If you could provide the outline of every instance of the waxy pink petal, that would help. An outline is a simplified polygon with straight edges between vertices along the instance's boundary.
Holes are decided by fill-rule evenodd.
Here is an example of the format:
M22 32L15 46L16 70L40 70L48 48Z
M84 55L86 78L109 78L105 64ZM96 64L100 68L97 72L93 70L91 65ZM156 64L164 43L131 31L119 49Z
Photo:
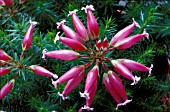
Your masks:
M99 69L97 65L95 65L88 73L86 79L85 87L84 92L85 93L80 93L81 97L86 97L84 98L89 99L90 98L89 95L89 91L95 81L97 80L99 71L98 72Z
M30 67L33 71L35 73L41 76L45 76L56 79L59 77L48 70L43 67L36 65L31 65Z
M8 7L12 7L14 3L13 4L13 0L4 0L5 5Z
M90 38L93 40L96 40L98 38L99 34L99 28L98 23L95 17L92 12L92 10L94 10L93 6L92 5L88 5L84 8L81 9L85 9L85 10L87 13L87 25L88 33L90 34Z
M102 46L101 40L98 40L98 42L96 42L95 47L96 45L96 49L98 52L101 48L101 44Z
M32 43L32 38L34 30L34 25L38 23L36 22L30 21L30 25L26 33L22 42L22 47L23 51L27 51L30 47Z
M114 89L115 87L115 89L117 92L125 101L129 99L127 98L125 89L121 80L114 72L110 71L108 71L108 76L111 84Z
M81 43L82 43L81 39L80 39L78 34L69 27L64 24L65 20L61 20L63 21L57 23L59 29L60 26L61 28L64 32L64 34L65 34L67 38L69 38L79 41Z
M74 51L70 50L58 50L46 52L47 51L43 50L43 57L42 58L48 57L49 58L54 58L62 60L73 60L77 58L79 58L80 54Z
M0 49L0 60L7 61L13 60L12 59L12 57L11 57L6 53L4 51Z
M134 70L144 72L149 72L151 74L152 69L152 65L150 68L145 66L144 65L139 63L132 60L126 59L118 59L119 62L125 66L130 70Z
M81 21L76 15L76 12L79 10L73 10L75 11L70 11L68 15L68 16L71 15L72 17L72 22L76 31L79 35L82 40L87 41L89 40L87 33L87 31L85 27Z
M104 73L103 77L103 81L106 88L110 94L117 103L117 105L116 109L118 109L119 105L120 106L124 104L121 102L121 97L120 96L115 89L116 88L113 88L109 79L108 74Z
M4 68L0 68L0 76L2 76L9 73L11 71L11 67L6 67Z
M76 66L72 68L61 76L57 81L54 81L52 82L55 88L57 87L57 85L67 81L78 76L82 71L83 73L84 67L83 65L78 65L80 66Z
M0 91L0 100L6 96L12 89L14 85L15 80L13 78L11 81L4 85Z
M130 85L138 84L137 83L140 79L141 78L136 76L134 77L133 75L126 67L119 62L115 60L112 60L111 62L115 71L124 77L128 79L133 81L134 82Z
M132 32L135 27L140 27L138 23L132 18L133 19L133 23L121 30L113 37L110 43L110 46L114 46L117 42L125 38Z
M2 5L6 5L5 4L3 0L0 0L0 6Z
M140 41L143 37L147 37L148 39L149 35L150 34L146 33L146 30L143 30L145 31L141 34L139 34L126 38L125 38L118 42L114 47L119 50L130 48L130 47Z
M82 43L78 42L78 41L70 38L60 37L59 35L56 35L56 37L55 40L58 40L64 44L74 50L82 50L82 51L84 50L84 51L88 49ZM58 33L57 33L58 34Z
M63 93L59 95L62 96L63 100L67 99L66 95L70 93L71 91L77 87L79 83L83 80L84 74L84 72L81 72L78 76L73 78L68 81L65 87L63 92L61 92Z

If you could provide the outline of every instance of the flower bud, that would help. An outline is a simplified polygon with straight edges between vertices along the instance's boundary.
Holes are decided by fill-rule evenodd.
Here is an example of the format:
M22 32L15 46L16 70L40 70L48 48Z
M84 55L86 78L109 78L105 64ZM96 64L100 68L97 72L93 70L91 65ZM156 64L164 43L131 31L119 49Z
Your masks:
M77 85L81 82L84 76L84 72L81 72L78 76L73 78L68 81L65 87L63 92L61 92L63 93L58 95L62 96L63 100L67 99L66 95L70 93L73 89L75 89Z
M93 67L88 73L86 79L85 88L84 93L80 93L81 97L85 97L86 99L90 99L89 94L90 89L95 81L97 80L98 76L98 66L97 65Z
M98 42L96 42L95 47L96 45L96 49L98 52L101 48L101 40L98 40Z
M4 85L0 91L0 100L6 96L12 89L14 85L15 80L13 78L11 81Z
M94 11L93 5L88 5L84 8L83 6L82 10L86 10L85 11L87 14L87 25L88 31L90 35L90 37L92 40L96 40L98 38L99 34L99 28L98 23L95 17L92 12L93 9Z
M101 44L102 49L105 51L108 49L108 41L106 37Z
M114 47L116 47L116 49L120 50L129 48L133 45L137 43L139 41L144 37L145 37L149 38L149 34L145 32L147 31L145 29L144 32L142 34L138 34L127 38L125 38L121 40L117 43L116 44Z
M65 25L64 26L64 22L65 22L67 21L63 20L60 22L55 23L58 25L57 28L62 27L60 28L64 31L64 35L65 34L67 38L69 38L79 41L81 44L82 42L82 40L80 39L78 34L69 27Z
M31 65L30 67L33 71L35 73L38 75L43 76L45 76L56 79L59 77L48 70L40 66L36 65Z
M72 22L74 26L74 27L76 30L76 31L79 35L82 40L86 41L90 40L88 38L87 31L85 27L81 21L76 15L76 12L79 10L75 10L73 11L69 11L68 17L70 14L72 17Z
M2 50L0 48L0 60L7 61L13 60L12 59L12 57L11 57Z
M84 67L83 65L78 65L80 66L76 66L72 68L61 76L57 81L54 81L52 82L55 88L57 87L57 85L67 81L78 76L82 71L83 73Z
M57 33L55 40L58 40L67 46L74 50L87 50L87 48L81 43L76 40L70 38L60 37L58 34L60 33Z
M80 54L74 51L70 50L58 50L47 52L45 51L47 50L43 50L43 57L41 57L45 59L45 57L54 58L62 60L73 60L79 57L80 55Z
M110 46L114 46L117 42L125 38L132 32L135 27L140 27L138 23L134 20L134 18L132 18L133 20L133 23L121 30L113 37L110 43Z
M130 85L138 84L137 83L140 79L141 78L136 76L134 77L133 75L126 67L119 62L115 60L112 60L111 62L115 71L124 77L128 79L133 81L134 82Z
M10 72L12 68L10 67L6 67L4 68L0 68L0 76L2 76L9 73Z
M8 7L12 7L14 3L13 4L13 0L4 0L5 5Z
M38 23L30 20L30 25L26 33L22 42L22 47L23 51L27 51L30 47L32 43L32 38L34 29L34 25L35 25Z

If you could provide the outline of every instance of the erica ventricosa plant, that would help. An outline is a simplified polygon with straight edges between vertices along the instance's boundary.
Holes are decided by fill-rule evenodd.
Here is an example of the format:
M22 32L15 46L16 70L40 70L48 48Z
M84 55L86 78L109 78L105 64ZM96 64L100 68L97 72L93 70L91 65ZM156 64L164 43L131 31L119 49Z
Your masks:
M128 36L133 30L136 27L140 28L139 24L133 19L133 23L121 30L112 38L110 43L106 37L103 41L99 37L99 25L93 13L94 9L92 5L88 5L81 9L86 11L87 17L87 27L84 25L76 14L78 10L70 11L68 15L71 16L74 29L73 29L68 26L64 24L65 20L57 23L58 27L62 29L66 37L61 37L58 32L54 41L55 44L57 40L61 42L65 45L71 49L56 50L52 51L43 50L43 58L54 58L62 60L71 60L80 59L85 60L86 64L79 65L75 66L69 70L56 80L53 80L52 83L57 90L57 85L62 83L67 82L67 83L62 93L58 92L58 94L64 99L68 99L67 95L82 81L83 77L86 77L84 91L80 92L80 96L86 98L86 104L80 108L80 112L84 109L88 110L92 110L91 105L95 95L97 89L97 85L99 77L103 77L103 82L106 88L113 98L117 103L116 110L120 106L125 105L131 101L128 98L123 83L117 74L119 74L128 80L132 81L132 85L135 85L141 78L133 75L131 71L132 70L151 73L151 68L146 67L146 66L132 60L128 59L112 59L112 57L107 56L107 52L108 53L115 50L124 50L129 48L145 37L149 38L149 34L145 31L141 34L137 34L132 36Z
M24 55L29 49L31 47L32 41L34 30L34 25L38 23L36 22L30 21L30 25L25 35L21 44L22 44L22 52L20 58L20 60L18 61L13 58L4 51L5 50L0 49L0 77L4 77L2 76L9 74L13 69L17 70L14 74L13 79L11 81L4 85L0 91L0 100L6 96L12 89L13 88L15 79L19 76L19 70L23 69L27 69L32 71L36 74L42 76L50 77L51 78L56 79L59 77L48 70L43 67L42 67L38 65L23 65L22 63L25 56Z

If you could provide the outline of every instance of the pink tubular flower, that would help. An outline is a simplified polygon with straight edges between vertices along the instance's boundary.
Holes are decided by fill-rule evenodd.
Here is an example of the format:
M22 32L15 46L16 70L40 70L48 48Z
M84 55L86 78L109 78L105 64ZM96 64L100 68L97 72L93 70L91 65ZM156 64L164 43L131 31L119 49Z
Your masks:
M80 93L81 98L82 97L85 97L86 99L90 99L89 93L90 89L95 81L97 80L98 76L98 66L96 65L88 72L86 80L84 93Z
M80 39L78 34L69 27L65 25L64 26L64 22L65 22L67 21L63 20L60 22L55 23L59 26L57 28L61 27L64 32L64 34L65 34L67 38L69 38L79 41L81 43L82 43L81 39Z
M89 95L90 99L86 99L86 105L83 105L85 106L81 108L84 109L85 109L89 111L89 110L93 111L95 109L90 107L94 98L97 88L97 81L96 79L89 91Z
M0 0L0 6L2 5L6 5L5 4L3 0Z
M123 99L125 102L122 104L125 105L131 101L133 100L128 100L128 98L127 98L125 89L121 80L114 72L110 71L108 71L108 74L110 82L112 86Z
M36 65L31 65L30 67L33 71L35 73L41 76L45 76L56 79L59 77L48 70L40 66Z
M12 68L10 67L6 67L4 68L0 68L0 76L2 76L9 73L10 72Z
M142 34L138 34L127 38L122 39L121 41L117 42L115 46L114 45L115 48L120 50L129 48L133 45L137 43L139 41L144 37L145 37L149 38L149 34L145 32L147 31L145 29L144 32Z
M134 18L132 18L133 20L133 23L121 30L113 37L110 43L110 46L114 46L117 42L127 37L132 31L135 27L140 27L138 23L134 20Z
M62 60L72 60L77 58L81 55L80 54L71 50L58 50L47 52L44 50L43 51L43 57L41 57L45 59L45 57L54 58Z
M70 38L62 37L61 38L58 34L61 32L58 32L54 41L54 43L57 39L58 40L61 42L74 50L87 50L87 49L83 44L76 40Z
M141 78L136 76L134 77L133 75L126 67L119 62L115 60L112 60L111 62L115 71L124 77L128 79L133 81L134 82L130 85L138 84L137 83L140 79Z
M101 48L101 44L102 46L101 41L102 40L98 40L98 42L96 44L96 49L98 52Z
M78 65L80 66L76 66L72 68L61 76L57 81L53 81L52 84L54 85L55 89L59 83L60 84L69 80L73 78L78 77L78 76L82 71L83 73L84 67L83 65Z
M118 59L118 61L130 70L134 70L144 72L149 72L150 75L152 70L153 65L152 64L150 68L145 66L144 65L139 63L132 60L126 59Z
M12 59L12 57L11 57L2 50L0 48L0 60L7 61L13 60Z
M0 100L6 96L12 89L14 85L15 80L13 78L11 81L4 85L0 91Z
M106 88L110 94L117 103L116 111L118 108L118 107L123 105L123 103L121 101L121 97L120 96L115 89L116 88L113 88L109 79L108 74L104 73L103 77L103 81Z
M92 12L93 9L94 11L93 5L88 5L84 8L83 6L82 10L86 10L85 11L87 14L87 25L88 31L90 35L90 37L92 40L96 40L98 38L99 34L99 28L98 23L95 17Z
M87 31L85 27L78 17L76 16L76 12L79 11L75 9L74 11L70 11L68 15L68 16L71 15L72 16L72 20L74 27L76 30L76 31L80 36L80 38L84 41L88 41L89 39L87 33Z
M62 96L63 101L64 100L67 99L66 95L70 93L75 87L76 89L76 87L82 80L84 76L84 72L81 72L78 76L73 78L68 81L65 87L63 92L61 93L63 94L57 93L61 96Z
M13 0L4 0L5 5L8 7L9 7L13 6L14 2L13 4Z
M30 20L30 25L26 33L22 42L22 47L23 51L27 51L30 47L32 43L32 38L34 29L34 25L35 25L38 23Z

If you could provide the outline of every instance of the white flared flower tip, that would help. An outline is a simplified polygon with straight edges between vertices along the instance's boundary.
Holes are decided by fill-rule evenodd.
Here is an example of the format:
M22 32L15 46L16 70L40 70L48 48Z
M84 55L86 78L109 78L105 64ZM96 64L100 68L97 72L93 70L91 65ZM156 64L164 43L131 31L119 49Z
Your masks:
M123 105L123 103L118 103L120 104L117 104L116 110L118 110L118 107Z
M148 77L151 76L152 68L153 68L153 64L151 64L151 67L149 69L149 73Z
M58 79L58 77L55 73L53 76L54 79Z
M125 105L133 100L131 99L132 100L127 100L122 104Z
M139 77L135 76L134 78L134 82L130 85L136 85L141 78L142 77Z
M38 22L30 20L30 22L29 20L30 24L31 24L35 25L38 24Z
M51 80L53 85L56 90L57 88L57 81L54 81L52 78Z
M84 107L82 107L82 109L86 109L88 111L93 111L95 109L93 108L88 107L90 106L84 105Z
M81 10L85 10L86 14L87 12L87 10L95 10L93 6L94 5L86 5L86 7L82 7Z
M149 35L146 31L145 28L143 32L143 33L147 39L149 39Z
M80 93L80 97L85 97L86 99L90 99L89 94L90 93L83 92L85 93L78 92Z
M132 18L133 22L136 27L141 28L139 24L133 19L135 18Z
M45 48L42 52L43 56L42 57L45 61L45 56L46 50Z
M57 29L59 29L60 25L65 24L63 23L67 21L65 20L63 20L60 22L55 23L57 24Z
M58 95L62 97L63 100L68 99L68 97L66 97L62 94L59 92L58 91Z
M55 45L57 43L55 42L59 40L59 33L61 32L57 32L56 36L54 40Z
M68 17L69 16L73 14L77 14L75 13L79 10L76 9L72 11L69 11Z

